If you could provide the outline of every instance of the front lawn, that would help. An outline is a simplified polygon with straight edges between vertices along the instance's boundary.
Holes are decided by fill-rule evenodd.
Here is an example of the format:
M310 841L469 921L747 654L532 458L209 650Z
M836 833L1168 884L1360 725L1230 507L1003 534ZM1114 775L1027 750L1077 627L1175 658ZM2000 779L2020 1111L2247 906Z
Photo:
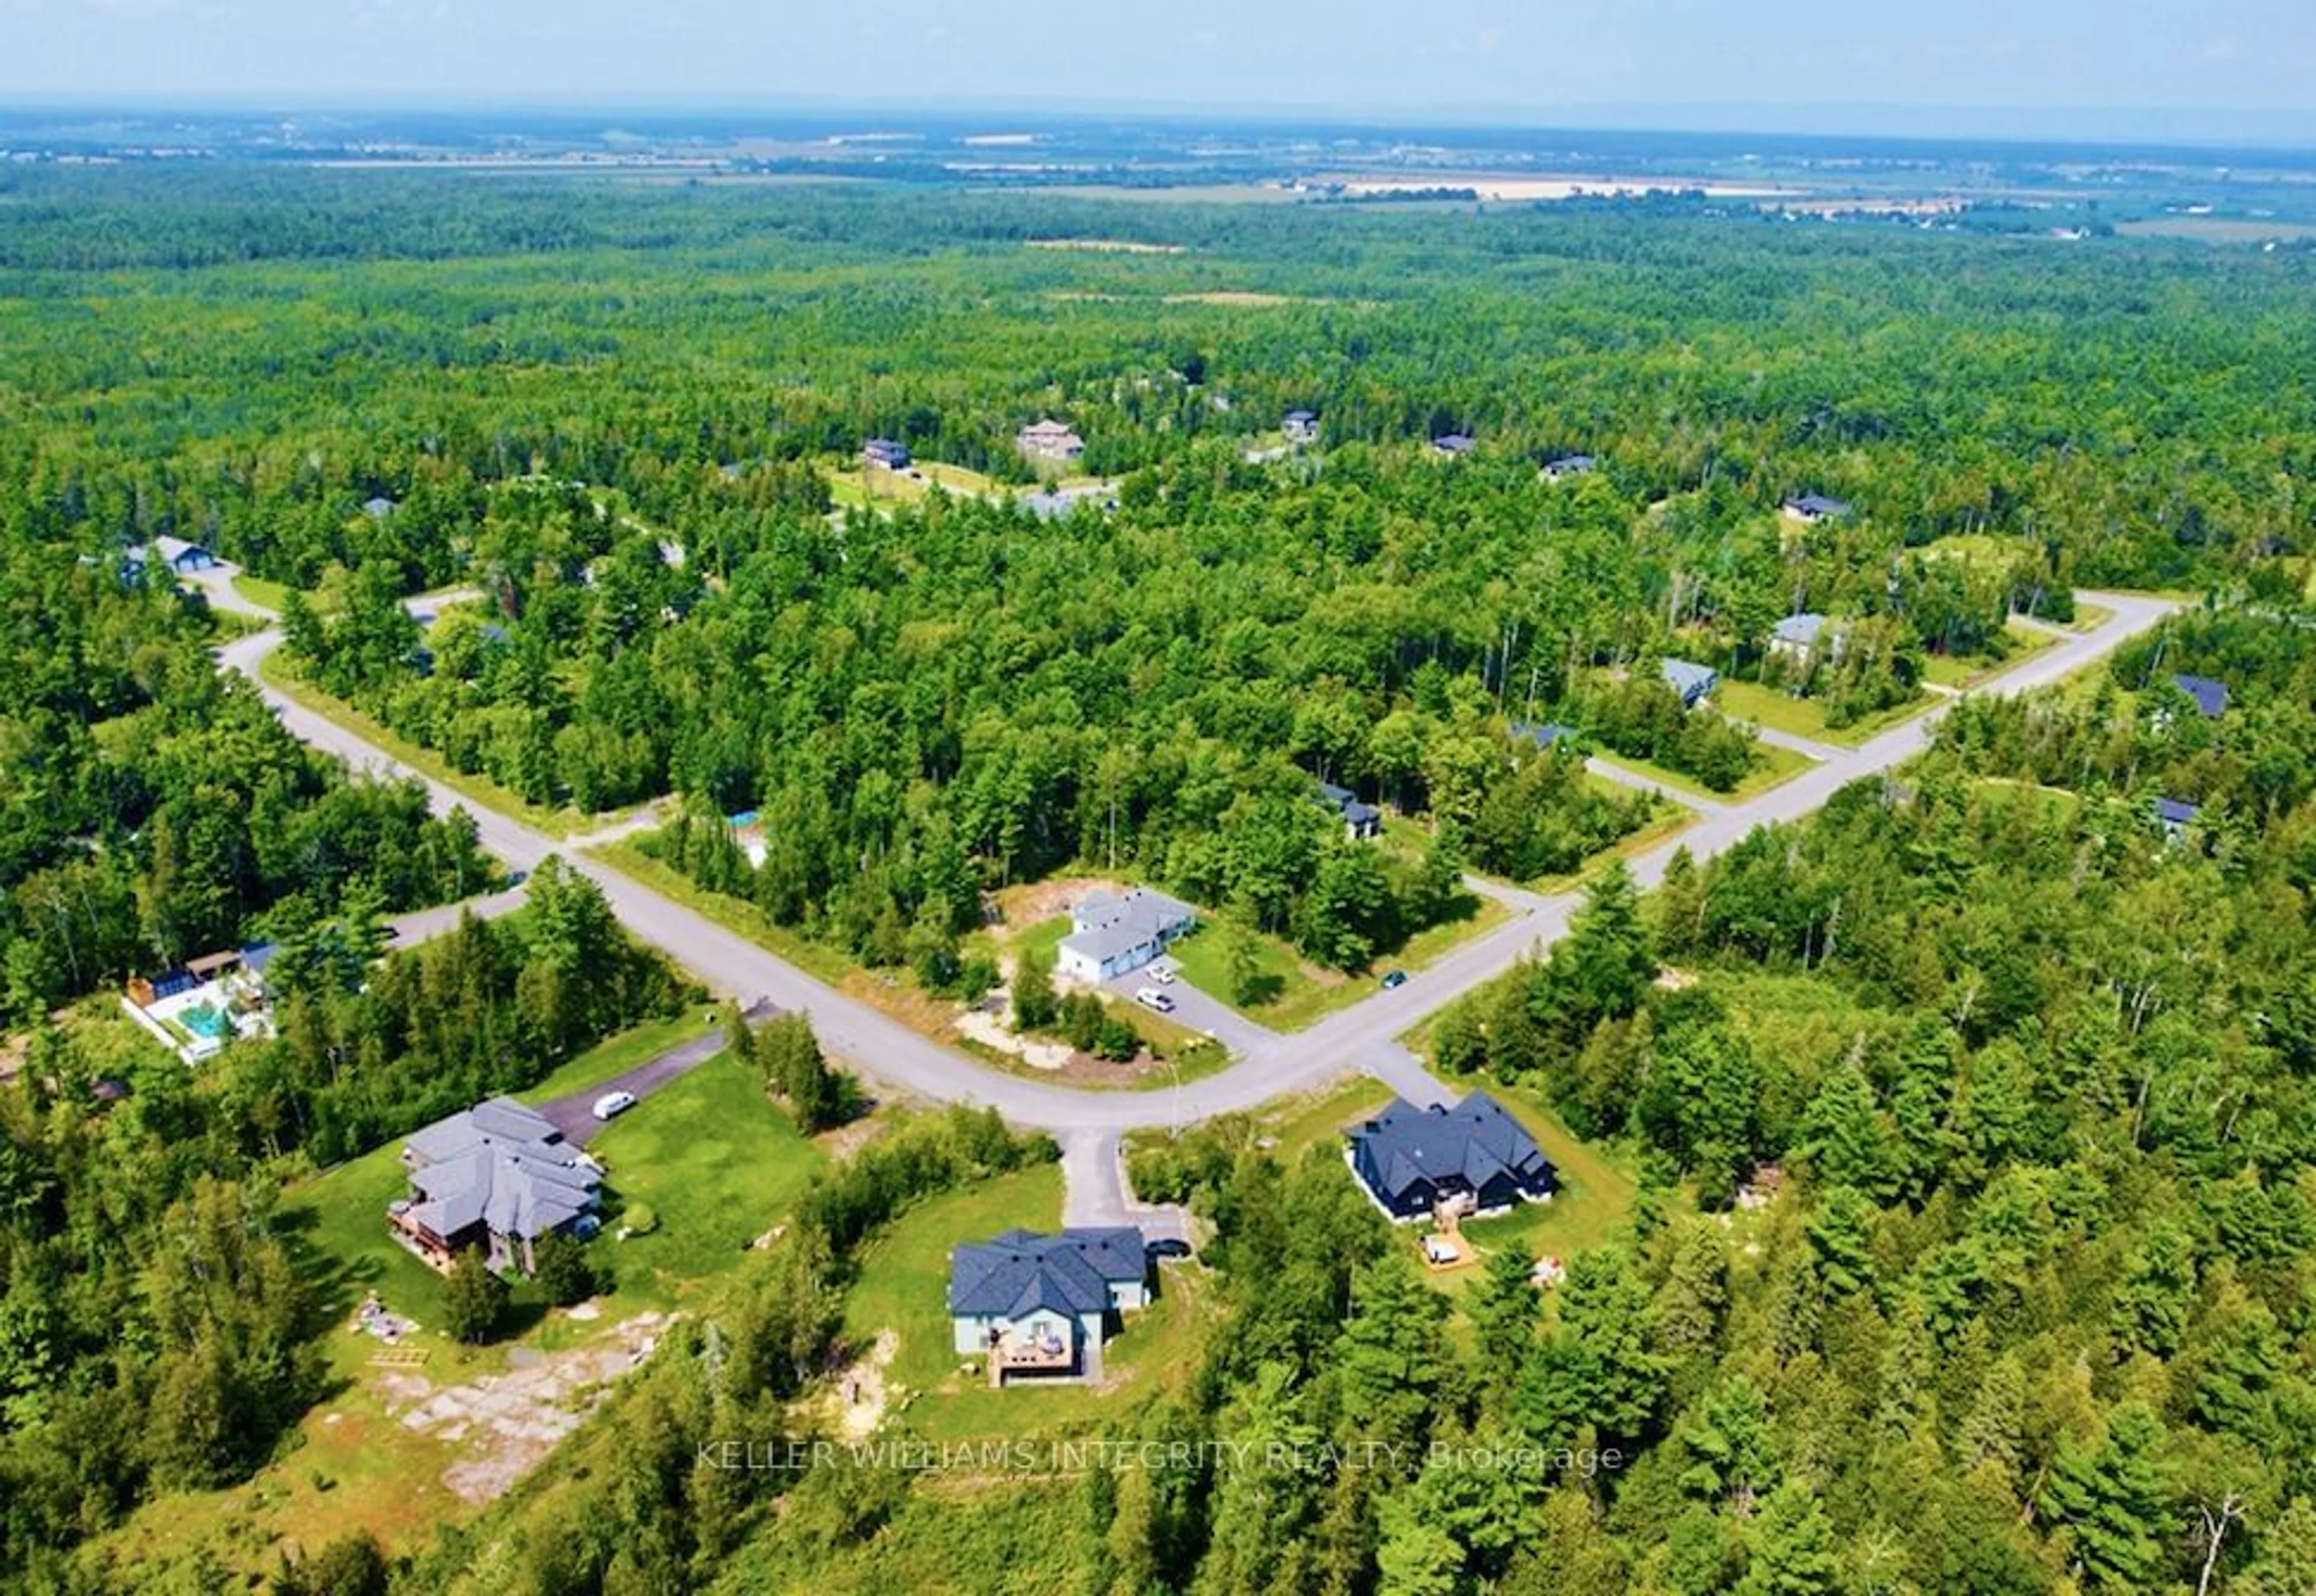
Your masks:
M1724 680L1715 693L1722 711L1733 719L1752 722L1765 728L1831 745L1852 748L1922 712L1929 703L1921 696L1837 729L1827 725L1823 704L1816 699L1795 696L1779 689L1754 682Z
M1051 1231L1061 1223L1060 1167L1049 1163L931 1198L913 1209L861 1250L859 1275L846 1295L847 1339L862 1350L872 1345L880 1331L892 1330L899 1341L886 1375L891 1401L912 1431L941 1441L1084 1427L1088 1423L1127 1412L1163 1383L1187 1375L1205 1312L1207 1277L1197 1265L1173 1265L1159 1272L1155 1299L1147 1309L1123 1317L1123 1329L1104 1346L1104 1386L1020 1384L992 1391L982 1373L962 1374L946 1306L950 1252L959 1243L984 1241L1011 1228Z
M1284 942L1230 919L1202 918L1196 931L1169 950L1186 981L1260 1024L1279 1032L1300 1031L1374 993L1380 972L1392 969L1419 971L1465 942L1494 927L1508 918L1508 911L1493 899L1472 895L1470 914L1419 931L1395 952L1376 955L1374 973L1346 973L1325 969L1300 957ZM1256 1005L1236 1003L1233 968L1237 948L1247 947L1270 996Z
M1756 743L1750 770L1733 790L1724 793L1711 790L1695 777L1643 759L1628 757L1601 747L1593 756L1608 764L1657 783L1677 794L1688 794L1711 802L1730 803L1758 794L1813 767L1815 761L1794 750L1765 743Z
M613 1213L592 1251L598 1264L612 1272L620 1296L638 1305L673 1307L701 1285L735 1267L750 1241L771 1228L828 1160L766 1096L760 1075L727 1052L720 1052L603 1128L588 1149L605 1166ZM618 1240L621 1215L632 1213L647 1205L658 1221L651 1234Z

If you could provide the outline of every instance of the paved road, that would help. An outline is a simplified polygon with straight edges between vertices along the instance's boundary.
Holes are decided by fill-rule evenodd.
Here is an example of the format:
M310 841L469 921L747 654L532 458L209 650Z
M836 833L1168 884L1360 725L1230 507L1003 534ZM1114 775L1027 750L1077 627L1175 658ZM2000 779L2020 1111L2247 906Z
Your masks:
M1142 1093L1084 1091L994 1072L780 962L769 953L598 861L575 855L570 864L595 882L623 924L722 994L808 1012L824 1045L871 1081L938 1101L965 1101L993 1106L1011 1122L1066 1134L1194 1121L1257 1105L1284 1092L1305 1089L1350 1071L1368 1072L1413 1101L1436 1100L1444 1091L1394 1039L1522 956L1539 953L1565 933L1578 894L1520 895L1511 919L1447 954L1397 989L1382 990L1305 1032L1257 1043L1232 1068L1196 1081ZM1830 749L1822 763L1749 800L1706 809L1677 837L1636 856L1633 870L1643 886L1659 881L1677 846L1701 859L1728 849L1759 825L1795 820L1814 811L1846 783L1885 771L1920 751L1946 705L1853 749ZM2178 606L2161 599L2087 592L2078 597L2114 612L2108 622L2028 659L1973 691L2006 694L2053 683L2154 626ZM399 776L414 775L358 736L262 685L260 689L296 735L352 764ZM491 810L474 811L483 846L512 868L528 871L559 847L553 838ZM251 675L280 638L270 630L235 642L219 652L222 665ZM445 811L462 801L450 788L426 782L433 804Z
M527 889L520 885L494 893L472 897L454 902L388 918L389 945L395 949L408 948L453 930L468 912L482 920L495 919L516 910L527 900Z
M1277 1041L1278 1034L1229 1006L1226 1003L1180 979L1159 988L1173 1001L1174 1008L1164 1016L1174 1023L1211 1036L1233 1052L1243 1055ZM1133 1002L1136 992L1154 985L1146 971L1137 971L1102 982L1103 989L1123 1001Z
M1079 1131L1062 1139L1062 1161L1064 1183L1063 1222L1066 1227L1132 1226L1140 1228L1147 1240L1189 1240L1190 1231L1188 1211L1177 1204L1145 1204L1134 1200L1128 1189L1119 1133L1114 1130Z

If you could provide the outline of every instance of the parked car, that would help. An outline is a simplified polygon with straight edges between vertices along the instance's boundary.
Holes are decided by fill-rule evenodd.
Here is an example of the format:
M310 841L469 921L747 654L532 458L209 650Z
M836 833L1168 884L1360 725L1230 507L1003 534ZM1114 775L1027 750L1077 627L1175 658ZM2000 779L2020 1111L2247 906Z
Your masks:
M600 1121L608 1121L635 1106L638 1100L633 1093L623 1090L616 1090L596 1098L592 1107L592 1116Z
M1151 966L1148 972L1151 980L1162 986L1173 984L1177 979L1177 972L1173 967L1168 964L1161 963Z
M1380 984L1384 989L1392 989L1404 985L1409 979L1406 971L1395 969L1386 973L1382 979Z
M1173 998L1154 987L1146 987L1137 990L1135 995L1136 1001L1146 1007L1162 1014L1172 1012L1176 1006Z

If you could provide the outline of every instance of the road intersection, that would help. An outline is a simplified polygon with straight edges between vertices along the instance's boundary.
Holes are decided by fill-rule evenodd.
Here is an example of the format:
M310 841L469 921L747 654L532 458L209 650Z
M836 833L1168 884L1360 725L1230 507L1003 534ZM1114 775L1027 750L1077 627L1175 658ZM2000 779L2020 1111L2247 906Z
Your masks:
M1110 1161L1124 1130L1201 1121L1362 1071L1414 1102L1439 1100L1445 1090L1396 1038L1522 958L1539 954L1565 934L1581 893L1541 894L1474 882L1510 911L1505 920L1430 963L1403 986L1379 990L1302 1032L1280 1035L1245 1026L1238 1060L1216 1075L1148 1090L1085 1090L999 1072L797 970L771 953L582 851L592 838L559 840L495 810L469 805L484 847L512 869L526 873L554 854L595 882L624 926L723 997L808 1012L824 1045L873 1085L931 1100L990 1105L1014 1125L1047 1130ZM1644 887L1657 883L1678 847L1701 860L1731 847L1758 827L1803 820L1850 782L1887 772L1924 749L1951 696L1856 748L1812 747L1813 767L1750 798L1690 805L1694 817L1680 831L1632 857L1633 873ZM221 648L220 667L246 675L294 734L356 768L423 781L438 811L466 803L457 792L409 768L360 735L263 682L258 667L281 639L271 625ZM1957 696L2015 693L2057 682L2158 625L2178 604L2142 596L2087 591L2077 598L2112 613L2095 628L2074 634ZM269 614L233 591L228 572L202 587L224 607L262 620ZM412 919L432 930L436 911Z

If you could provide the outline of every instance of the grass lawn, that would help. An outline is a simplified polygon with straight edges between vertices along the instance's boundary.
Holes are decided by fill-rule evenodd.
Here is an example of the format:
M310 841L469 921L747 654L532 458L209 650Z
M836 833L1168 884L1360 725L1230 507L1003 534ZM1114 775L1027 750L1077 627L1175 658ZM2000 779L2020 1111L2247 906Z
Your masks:
M1285 943L1232 920L1206 918L1194 933L1170 950L1186 981L1267 1027L1284 1032L1300 1031L1374 993L1377 976L1329 971L1299 957ZM1397 952L1376 956L1376 970L1421 970L1467 940L1503 922L1509 912L1493 900L1474 895L1468 916L1430 927L1413 936ZM1271 980L1276 996L1265 1003L1249 1006L1233 1003L1231 965L1234 948L1251 945L1257 967Z
M765 1095L760 1077L728 1053L719 1053L604 1128L588 1148L605 1166L615 1215L592 1249L598 1264L612 1271L621 1305L606 1315L614 1320L644 1306L670 1308L734 1266L751 1240L773 1227L827 1158ZM629 1211L647 1204L658 1219L656 1230L622 1242L616 1238L617 1211Z
M1061 1178L1058 1165L1043 1165L932 1198L912 1210L862 1250L859 1276L846 1295L847 1338L864 1348L887 1328L899 1336L887 1377L893 1402L912 1429L932 1440L949 1440L1079 1428L1128 1411L1163 1384L1186 1377L1204 1313L1207 1278L1198 1266L1170 1266L1162 1272L1156 1300L1140 1314L1125 1316L1123 1330L1104 1346L1105 1386L1018 1386L993 1392L981 1374L962 1375L945 1306L949 1252L959 1242L985 1239L1011 1227L1051 1230L1061 1222Z
M1929 699L1920 696L1839 729L1827 726L1823 705L1815 699L1801 698L1759 683L1724 680L1715 694L1723 712L1735 719L1752 722L1771 730L1836 746L1855 747L1929 707Z
M676 901L756 944L826 983L847 986L852 978L867 979L866 972L839 952L812 942L779 926L753 903L703 889L669 865L644 852L634 835L586 850L589 854Z
M1756 744L1753 768L1733 791L1721 794L1707 787L1695 778L1648 761L1630 758L1606 749L1599 749L1593 757L1655 782L1675 793L1689 794L1714 802L1730 802L1747 798L1778 785L1813 767L1816 763L1804 755L1769 744Z
M2010 652L2001 661L1968 657L1930 656L1927 662L1925 678L1933 684L1965 690L2055 645L2059 639L2052 634L2013 621L2005 629L2010 643Z
M990 477L965 467L922 460L915 461L912 468L919 477L877 466L864 467L858 460L824 462L821 470L834 502L841 507L868 508L917 503L936 485L952 495L993 499L1005 497L1007 491Z
M1537 1089L1475 1077L1450 1082L1460 1092L1484 1088L1528 1129L1557 1171L1561 1185L1549 1203L1522 1204L1506 1215L1472 1220L1463 1227L1464 1234L1482 1255L1503 1247L1519 1248L1533 1257L1565 1257L1614 1239L1628 1221L1637 1183L1632 1158L1620 1149L1599 1148L1581 1140L1557 1118ZM1439 1289L1457 1293L1483 1272L1479 1262L1448 1272L1426 1272L1426 1278Z
M538 1104L580 1091L642 1063L675 1046L715 1028L713 1020L702 1020L711 1008L705 1003L687 1008L674 1018L645 1023L616 1035L566 1062L534 1086L519 1095L525 1100Z
M231 580L231 586L243 598L277 613L284 608L290 589L283 583L244 573L236 574Z
M860 966L838 951L810 941L777 925L753 903L704 890L673 868L647 855L631 836L590 849L588 853L834 987L937 1041L963 1048L993 1069L1052 1081L1056 1075L960 1038L954 1024L959 1011L951 1001L923 991L907 969L879 972ZM1129 1003L1112 1000L1109 1007L1152 1046L1175 1057L1202 1039L1190 1028ZM1160 1067L1112 1080L1071 1080L1069 1085L1125 1090L1170 1089L1177 1075ZM1068 930L1066 916L1028 927L1013 944L1055 945ZM1185 1082L1225 1068L1228 1055L1216 1050L1214 1057L1194 1060L1178 1077Z
M521 821L554 837L565 838L619 818L616 814L586 816L566 807L550 811L527 803L485 777L459 772L436 752L406 740L355 707L302 679L277 651L260 662L259 674L264 683L316 714L352 731L412 769L448 787L478 806Z

